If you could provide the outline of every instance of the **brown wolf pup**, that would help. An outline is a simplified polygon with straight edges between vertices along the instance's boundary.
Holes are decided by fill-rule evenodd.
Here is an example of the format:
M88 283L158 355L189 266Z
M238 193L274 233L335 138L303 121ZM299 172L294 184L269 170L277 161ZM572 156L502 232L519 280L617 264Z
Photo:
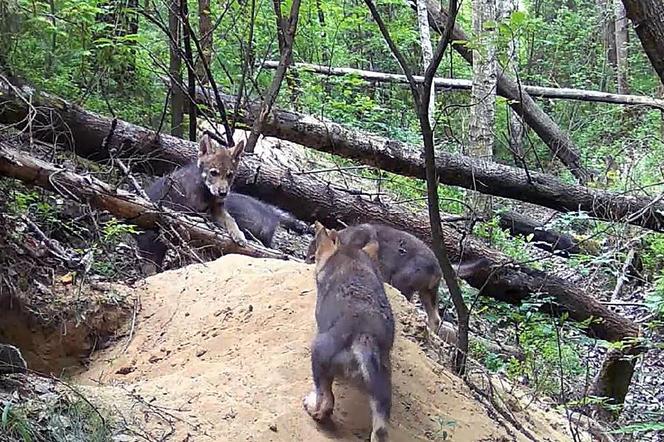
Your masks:
M391 370L390 355L394 340L395 328L393 314L385 292L377 261L379 245L374 239L362 247L341 244L336 231L328 231L320 223L316 223L315 251L317 295L316 309L315 313L318 331L313 343L311 360L314 388L303 400L304 408L315 421L322 421L332 414L334 406L333 381L336 376L341 376L356 384L369 394L372 415L372 442L387 441L387 429L391 408Z
M429 247L423 242L409 233L384 225L367 223L348 227L338 232L338 236L341 244L362 247L374 239L379 245L378 260L383 280L397 289L410 301L414 293L418 293L428 318L428 325L433 332L437 332L441 322L438 310L439 301L438 296L439 283L443 275L437 259ZM309 247L306 262L313 263L316 245L313 240Z
M214 146L208 134L204 134L199 141L198 161L181 168L166 176L160 178L149 187L146 192L152 201L161 203L165 207L176 211L202 213L209 212L216 223L225 226L234 242L242 246L246 244L246 239L233 217L227 211L224 203L231 187L244 145L244 140L232 147ZM137 239L139 252L143 257L150 259L159 270L166 251L166 246L158 240L158 234L154 231L148 231L140 234Z
M450 332L441 329L441 320L438 308L439 303L438 290L442 274L438 261L433 252L426 244L411 234L385 225L366 223L348 227L337 232L341 244L352 244L358 247L363 246L372 240L376 240L379 245L378 260L383 280L397 289L410 301L414 292L418 292L420 299L427 314L429 328L437 334ZM453 264L458 277L465 279L478 271L490 269L491 263L485 258L477 258ZM305 260L308 263L313 263L316 247L315 240L310 243Z

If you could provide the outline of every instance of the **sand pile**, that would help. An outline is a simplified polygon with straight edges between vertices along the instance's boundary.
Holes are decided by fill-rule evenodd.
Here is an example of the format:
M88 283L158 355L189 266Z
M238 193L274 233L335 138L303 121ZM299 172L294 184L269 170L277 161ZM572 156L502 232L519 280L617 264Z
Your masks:
M317 441L333 439L344 441L366 440L370 432L370 417L365 397L346 386L335 386L336 402L332 428L320 429L303 410L301 400L311 387L310 342L314 333L315 288L312 267L297 263L230 255L205 265L195 265L147 278L135 291L140 302L129 346L126 340L98 354L88 370L76 379L117 396L116 406L140 431L171 436L169 440L248 441ZM404 331L412 330L419 321L413 307L397 292L389 287L389 295L398 323L398 335L393 353L393 413L391 433L393 441L438 440L473 441L512 440L505 429L492 420L461 381L426 357L416 343L404 337ZM535 429L543 440L570 440L548 426ZM150 407L155 413L139 412L138 402L143 408Z

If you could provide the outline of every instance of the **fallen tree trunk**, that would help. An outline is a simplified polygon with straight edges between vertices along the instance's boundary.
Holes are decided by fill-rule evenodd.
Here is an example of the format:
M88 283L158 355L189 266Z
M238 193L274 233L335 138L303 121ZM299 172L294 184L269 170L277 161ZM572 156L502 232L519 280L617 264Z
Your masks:
M564 99L627 105L640 105L664 110L664 100L645 96L618 94L596 91L571 88L558 88L527 85L522 85L523 90L530 96L557 99ZM344 76L348 75L357 76L368 81L392 83L408 85L407 79L404 75L363 70L351 68L342 68L304 63L294 63L295 68L320 74L334 76ZM471 90L472 84L471 80L462 79L434 78L434 86L439 89ZM273 61L266 61L260 66L271 69L276 69L280 63ZM414 76L415 80L420 84L423 80L423 76Z
M664 231L664 202L637 196L622 195L563 182L550 175L529 171L459 155L438 152L436 162L439 181L444 184L457 186L487 194L529 202L563 212L584 211L596 218L609 221L626 222L656 231ZM303 145L318 150L352 159L397 174L424 179L424 163L420 156L421 149L399 141L391 140L354 130L332 122L319 120L310 116L274 109L264 126L264 134ZM62 99L43 93L19 94L5 83L0 82L0 93L5 101L0 108L0 123L26 126L33 107L38 111L43 107L45 111L34 115L35 122L46 126L55 125L55 131L48 129L47 134L52 142L58 133L63 138L68 131L78 141L73 148L81 149L95 139L100 128L91 125L86 111ZM111 139L108 147L130 157L135 143L152 147L150 160L137 163L151 172L160 174L174 169L173 158L177 158L178 152L168 150L153 131L130 125L118 120L118 131L133 132L134 143ZM251 104L239 114L239 120L251 126L260 107ZM235 106L235 97L222 94L223 103L230 108ZM212 95L199 90L197 98L203 102ZM83 154L94 160L100 155L96 151ZM57 110L57 120L50 113L52 109Z
M569 137L535 102L520 84L508 77L499 67L497 73L498 94L508 99L509 104L538 135L543 142L547 145L552 154L562 162L583 185L590 177L590 173L582 165L578 150ZM448 13L444 10L439 2L432 0L427 0L427 6L429 14L429 21L432 28L441 35L443 35ZM452 46L469 64L473 63L472 49L464 43L471 40L460 27L455 24L452 34L453 40L458 42ZM414 0L409 0L410 4L414 6Z
M503 254L486 246L478 240L463 236L450 226L444 226L446 245L454 262L483 259L481 264L465 279L473 286L481 290L481 294L506 302L517 304L532 296L550 296L552 301L544 300L540 309L548 313L558 315L566 312L577 322L601 317L602 321L590 321L587 333L598 338L615 341L636 335L638 328L634 323L613 312L566 281L541 271L514 264ZM367 222L380 222L412 233L429 243L431 235L427 218L397 207L390 207L336 190L308 175L297 174L275 161L248 155L243 157L235 183L238 191L256 196L286 209L305 220L319 220L329 225L338 225L340 220L346 223ZM195 159L196 145L192 143L117 120L113 132L114 120L78 108L62 107L50 109L49 115L56 115L62 121L67 122L72 129L70 149L82 156L98 160L110 157L113 148L120 154L144 157L146 167L164 171ZM32 136L51 141L60 128L50 123L37 129L38 119L31 121L36 129ZM33 174L22 175L28 182L37 178L48 181L48 177ZM127 215L134 218L137 213L133 212ZM60 137L63 142L70 137Z
M486 194L519 200L550 208L562 212L586 212L593 217L608 221L629 223L656 231L664 231L664 201L594 189L585 186L565 183L548 174L527 171L493 162L438 151L436 164L439 181L443 184L457 186ZM424 162L420 156L421 148L400 141L388 139L346 127L339 124L300 113L275 109L264 126L263 134L299 144L324 152L352 159L389 172L421 179L425 178ZM244 124L252 124L257 112L256 105L247 105L238 117ZM205 104L209 95L198 89L196 99ZM234 103L235 97L226 95L221 98L229 103Z
M254 243L241 247L234 243L226 232L213 228L202 220L191 217L163 208L159 208L150 202L132 193L116 188L89 175L83 176L32 157L12 147L8 142L0 140L0 174L9 177L59 193L63 197L80 202L87 202L94 208L108 211L116 217L125 219L138 226L147 229L157 228L161 226L174 226L183 237L212 246L225 253L237 253L257 257L288 259L287 255Z

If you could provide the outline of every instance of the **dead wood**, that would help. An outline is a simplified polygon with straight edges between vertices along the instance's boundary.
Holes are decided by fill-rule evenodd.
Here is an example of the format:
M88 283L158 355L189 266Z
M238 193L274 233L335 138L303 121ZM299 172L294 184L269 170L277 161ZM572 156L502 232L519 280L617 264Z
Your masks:
M616 94L607 92L570 88L559 88L530 85L522 85L523 90L531 96L556 99L564 99L627 105L646 106L664 111L664 100L640 95ZM360 77L368 81L401 84L408 85L407 78L403 75L399 74L379 72L350 68L333 67L306 63L295 63L295 68L319 74L333 76L344 76L351 75ZM450 78L442 78L436 77L433 84L438 89L471 90L472 80ZM262 67L270 69L277 69L279 62L270 60L262 63ZM423 82L423 77L415 75L414 79L419 83Z
M444 184L457 186L487 194L529 202L563 212L583 211L596 218L608 221L626 222L656 231L664 231L664 201L635 195L626 195L565 183L548 174L525 171L521 169L444 152L437 152L436 167L439 181ZM421 148L348 128L342 125L298 113L274 109L263 126L263 134L293 142L321 151L346 157L397 174L425 179L424 162L420 156ZM92 160L106 158L95 151L98 145L96 134L101 128L95 126L95 118L88 118L84 110L61 99L44 93L32 93L29 100L36 109L43 107L46 112L33 116L42 125L55 125L49 140L71 136L76 140L76 149ZM182 164L190 160L170 144L168 137L118 120L118 132L131 133L133 141L114 139L110 140L108 149L115 148L121 156L131 157L138 143L144 146L139 150L151 160L134 163L139 168L160 174L171 170L178 164ZM6 102L0 108L0 123L17 125L27 127L27 118L32 112L27 100L17 94L9 84L0 82L0 93ZM260 105L247 105L239 115L241 121L250 126L260 111ZM234 106L235 97L222 95L225 106ZM211 95L198 89L197 100L205 101ZM56 121L48 112L53 108L58 110Z
M244 247L237 246L225 231L218 230L201 220L159 207L132 193L114 187L89 175L80 175L49 163L32 157L14 148L7 141L0 141L0 174L20 180L28 184L36 185L58 193L64 197L79 202L86 202L95 208L108 211L115 216L147 229L156 228L160 226L173 226L185 238L213 246L225 253L238 253L258 257L267 257L284 259L288 257L279 252L251 243Z

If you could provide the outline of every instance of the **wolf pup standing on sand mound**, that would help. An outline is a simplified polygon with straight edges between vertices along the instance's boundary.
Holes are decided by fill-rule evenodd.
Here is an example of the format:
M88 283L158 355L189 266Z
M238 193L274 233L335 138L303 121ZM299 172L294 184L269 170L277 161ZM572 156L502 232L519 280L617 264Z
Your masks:
M304 409L318 422L331 416L334 407L333 382L335 376L343 377L355 382L369 394L372 414L371 442L382 442L387 440L387 424L389 420L391 407L391 372L390 353L394 342L395 326L393 315L377 264L379 242L372 240L362 247L341 244L336 231L328 231L320 223L316 223L315 251L317 296L315 313L318 330L311 349L311 359L314 388L303 400Z
M415 236L388 226L377 224L360 224L354 226L350 226L338 232L338 236L341 244L354 246L360 248L374 240L379 243L378 260L383 280L397 289L410 301L414 293L418 292L420 299L427 314L429 328L436 333L440 325L441 320L438 310L438 289L442 274L438 261L429 247ZM313 263L316 245L315 240L311 242L307 255L307 263Z

